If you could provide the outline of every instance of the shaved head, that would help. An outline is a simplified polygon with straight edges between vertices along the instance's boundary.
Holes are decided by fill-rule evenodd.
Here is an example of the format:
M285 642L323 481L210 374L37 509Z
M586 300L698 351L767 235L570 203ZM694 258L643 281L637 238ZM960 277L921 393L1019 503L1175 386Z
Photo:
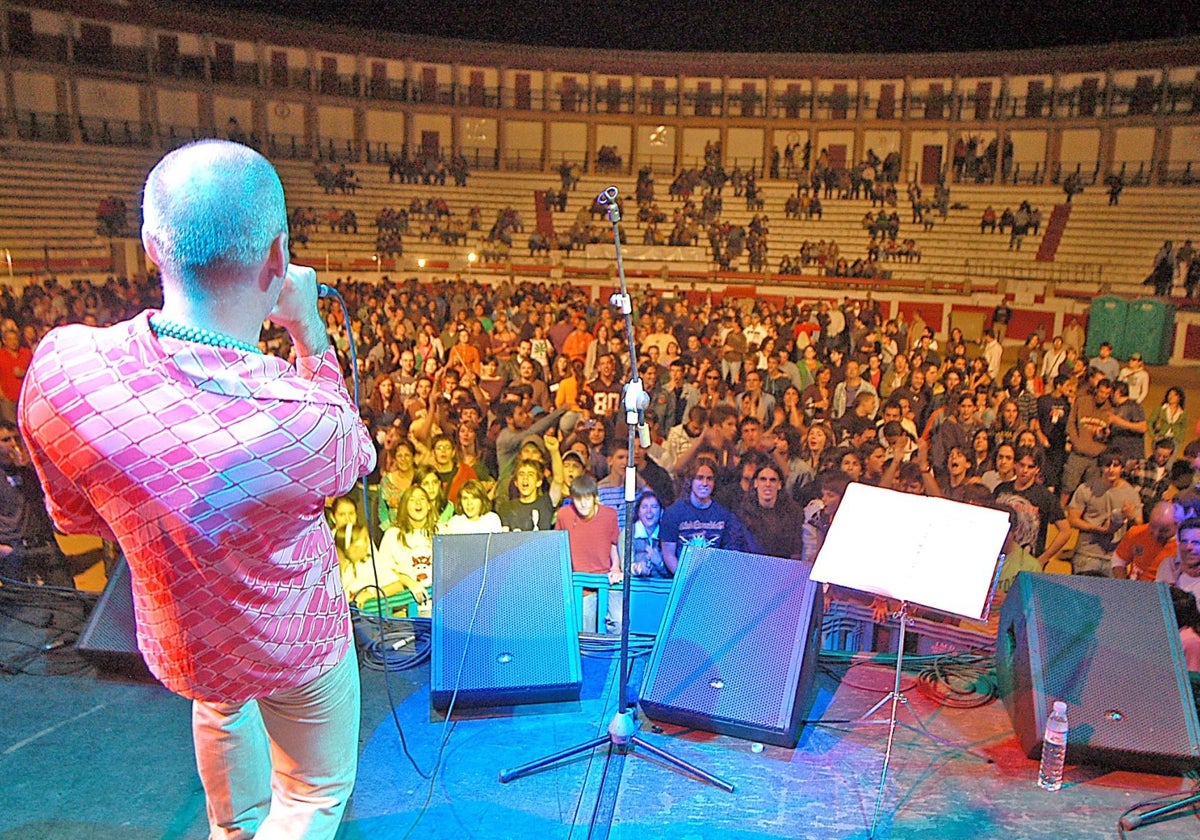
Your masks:
M187 289L207 288L212 281L262 263L275 239L287 230L287 215L282 185L272 165L262 155L240 144L217 140L204 140L184 146L166 155L151 171L144 186L142 239L166 278L177 280Z

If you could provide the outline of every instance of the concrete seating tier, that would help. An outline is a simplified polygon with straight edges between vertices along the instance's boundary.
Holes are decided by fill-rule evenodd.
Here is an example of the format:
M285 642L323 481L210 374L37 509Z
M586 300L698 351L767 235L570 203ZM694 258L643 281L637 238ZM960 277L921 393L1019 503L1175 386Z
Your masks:
M527 241L536 227L535 190L559 188L557 173L471 173L468 187L389 183L386 167L376 164L353 165L361 187L353 194L328 194L316 183L311 164L285 160L277 165L292 207L312 207L321 220L305 245L295 245L299 258L334 271L377 273L416 271L418 258L431 270L468 271L467 254L479 255L478 270L497 269L528 276L611 275L612 259L556 250L530 257ZM896 209L901 219L899 239L914 238L921 252L921 262L883 261L893 286L962 291L965 280L974 288L1002 288L1007 280L1028 279L1095 293L1107 290L1139 295L1153 256L1164 240L1200 239L1200 192L1178 188L1127 188L1118 207L1108 207L1105 189L1093 186L1077 198L1053 263L1036 261L1040 236L1027 236L1020 251L1010 250L1008 235L978 232L983 209L990 204L998 214L1026 199L1043 211L1043 235L1055 205L1064 201L1058 186L952 186L949 216L935 216L932 231L914 223L902 183ZM85 270L108 264L113 244L96 232L95 207L111 194L127 202L131 232L137 231L141 184L158 153L136 150L16 143L8 144L0 155L0 247L9 249L17 273L41 268L49 252L52 264L76 262ZM872 209L869 200L826 199L822 219L786 219L783 206L796 187L792 180L760 180L763 206L756 212L726 186L722 219L747 226L755 212L768 215L768 272L774 282L781 257L798 255L803 242L835 241L849 262L865 256L870 236L862 226L863 215ZM413 199L444 198L455 218L465 219L472 205L481 209L481 230L468 232L465 243L446 244L437 236L421 239L423 220L411 219L402 258L375 260L375 216L383 207L407 208ZM551 214L556 232L567 233L577 216L606 186L617 185L626 205L622 225L629 245L640 246L644 226L637 223L633 176L586 175L569 195L567 210ZM704 234L698 245L670 260L643 260L632 247L626 260L627 275L639 277L706 275L714 269ZM524 225L509 252L484 241L499 212L509 206L520 212ZM330 232L325 219L330 208L355 210L359 233ZM669 177L656 183L657 202L668 217L679 203L668 195ZM606 219L594 219L602 242L611 241ZM749 279L744 255L734 267ZM816 266L808 267L806 281L816 276Z

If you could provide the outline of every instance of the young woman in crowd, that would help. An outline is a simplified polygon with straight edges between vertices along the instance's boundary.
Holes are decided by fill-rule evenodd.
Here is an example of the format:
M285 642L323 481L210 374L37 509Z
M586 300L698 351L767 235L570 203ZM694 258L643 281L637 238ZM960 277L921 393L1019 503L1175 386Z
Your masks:
M1187 423L1185 415L1185 394L1179 387L1171 386L1165 391L1162 404L1153 410L1148 421L1148 437L1152 442L1164 438L1170 438L1180 446L1186 441L1187 431Z
M807 417L802 406L801 392L794 385L787 387L783 393L781 404L784 414L784 422L796 429L803 432L807 427Z
M798 365L800 376L800 388L801 392L815 382L816 373L820 366L819 355L815 345L809 344L801 352L801 358Z
M596 374L596 364L600 355L609 352L609 343L612 333L608 325L603 322L596 326L595 338L588 346L585 358L583 373L586 380L591 380Z
M801 405L806 416L810 422L819 422L828 419L832 404L833 388L833 370L827 366L821 366L816 372L813 385L806 388L801 397Z
M499 516L492 509L492 501L488 494L486 486L480 480L469 480L461 487L456 514L438 527L438 533L449 534L493 533L502 531L502 525Z
M565 354L556 358L555 364L556 370L566 369L565 373L558 379L555 394L555 408L565 408L568 415L582 416L585 411L585 385L584 366L583 362L569 359Z
M699 405L707 409L723 404L732 405L732 400L729 387L722 377L719 369L702 362L700 367L698 387L700 391Z
M397 428L397 439L386 460L387 464L381 474L380 480L377 516L380 530L385 531L394 523L399 513L402 495L413 483L415 478L415 449L407 439L398 437L399 430Z
M384 375L379 377L375 384L367 404L373 413L376 423L380 425L389 425L404 410L404 403L403 399L395 387L394 381L388 376Z
M997 444L1004 443L1015 443L1017 436L1027 427L1021 420L1020 409L1015 399L1007 398L1000 403L996 418L991 427L992 440Z
M455 436L457 459L459 464L470 468L474 473L476 478L484 482L495 479L485 460L480 442L480 426L475 422L461 421L455 428Z
M1022 366L1022 372L1025 379L1025 390L1036 398L1044 395L1046 392L1045 382L1038 372L1036 363L1032 361L1025 361Z
M983 386L990 385L992 380L988 372L987 361L982 357L975 357L969 362L966 382L968 387L974 391Z
M1028 424L1031 418L1036 417L1036 398L1026 387L1025 375L1020 367L1012 367L1005 373L1000 390L1004 399L1010 399L1015 400L1019 408L1021 424Z
M381 584L385 595L391 595L404 589L409 590L418 604L422 615L429 615L431 607L432 567L432 538L437 526L437 515L426 491L421 484L414 484L401 495L398 515L394 524L385 532L376 555L377 569L388 571L389 583ZM368 590L366 598L374 597L374 590Z
M859 481L863 475L864 465L860 453L856 450L848 447L841 450L841 456L838 462L838 468L852 479L852 481Z
M801 454L802 460L814 475L820 472L820 468L822 453L833 447L835 438L832 428L825 422L815 422L809 428L805 436Z
M993 467L992 453L993 445L989 431L985 428L981 428L972 437L971 446L969 475L973 477L982 475Z
M448 501L447 490L436 468L431 465L421 465L416 468L414 479L414 484L423 488L427 499L433 510L433 518L435 525L448 521L450 517L454 515L454 506Z
M636 519L634 524L633 543L633 558L631 564L631 572L635 577L668 578L670 574L663 563L659 530L663 507L659 498L652 490L644 490L639 495L635 504Z

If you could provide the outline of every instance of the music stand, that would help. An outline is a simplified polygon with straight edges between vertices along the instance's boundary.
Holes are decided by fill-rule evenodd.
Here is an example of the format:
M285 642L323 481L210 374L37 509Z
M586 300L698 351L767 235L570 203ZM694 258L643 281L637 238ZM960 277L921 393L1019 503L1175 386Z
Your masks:
M974 620L986 621L1003 561L1002 548L1009 529L1009 516L1003 511L854 483L847 488L815 563L810 579L900 601L900 628L893 689L851 725L888 725L888 737L869 835L874 836L887 776L897 724L945 746L962 749L929 731L900 689L909 605L913 603ZM916 721L916 725L896 721L900 703ZM878 719L871 717L890 702L890 717Z

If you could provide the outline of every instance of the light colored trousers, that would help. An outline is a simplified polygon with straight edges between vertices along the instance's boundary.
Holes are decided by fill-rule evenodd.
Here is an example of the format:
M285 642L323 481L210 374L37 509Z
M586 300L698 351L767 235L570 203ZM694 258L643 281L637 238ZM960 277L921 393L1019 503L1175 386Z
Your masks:
M239 703L193 701L193 734L198 770L206 795L211 840L315 840L334 837L356 778L360 716L360 685L356 657L352 647L341 663L308 684L255 700Z
M613 589L609 590L608 597L607 611L603 628L599 625L597 616L598 608L598 591L589 589L584 589L582 608L582 621L581 632L596 633L604 633L610 635L620 635L623 621L623 600L622 591L619 584Z

